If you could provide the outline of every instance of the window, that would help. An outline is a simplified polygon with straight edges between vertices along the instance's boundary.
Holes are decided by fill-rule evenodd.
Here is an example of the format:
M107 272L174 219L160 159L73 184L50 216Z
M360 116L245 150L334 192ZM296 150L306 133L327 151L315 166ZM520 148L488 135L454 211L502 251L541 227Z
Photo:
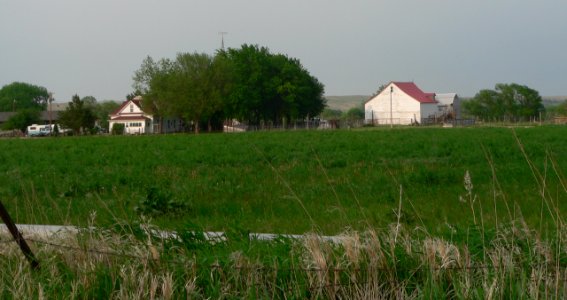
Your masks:
M130 104L130 112L132 113L134 111L133 104Z

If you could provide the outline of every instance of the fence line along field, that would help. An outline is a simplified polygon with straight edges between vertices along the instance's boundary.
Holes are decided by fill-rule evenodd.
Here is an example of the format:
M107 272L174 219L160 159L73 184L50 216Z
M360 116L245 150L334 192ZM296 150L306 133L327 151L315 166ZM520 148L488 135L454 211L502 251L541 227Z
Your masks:
M0 140L0 195L16 222L65 225L82 225L94 211L99 225L110 225L119 220L135 220L143 215L167 230L190 224L209 231L222 231L236 227L254 232L301 233L314 230L323 234L337 234L346 228L359 229L382 227L398 222L440 234L448 234L482 220L485 226L513 220L520 215L529 225L544 229L554 228L559 214L565 210L565 183L563 175L567 168L567 142L564 137L567 132L565 127L449 129L429 128L382 130L264 132L241 134L182 135L17 139ZM464 185L465 173L471 183L468 190Z

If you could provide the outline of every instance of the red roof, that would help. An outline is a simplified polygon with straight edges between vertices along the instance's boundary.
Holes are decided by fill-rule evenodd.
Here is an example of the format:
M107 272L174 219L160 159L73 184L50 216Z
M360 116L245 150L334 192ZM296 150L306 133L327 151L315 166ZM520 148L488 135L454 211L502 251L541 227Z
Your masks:
M111 121L124 121L141 120L150 120L150 118L142 116L119 116L119 117L111 119Z
M396 86L405 93L407 94L421 103L438 103L435 99L435 94L433 93L425 93L414 84L416 83L410 82L390 82Z

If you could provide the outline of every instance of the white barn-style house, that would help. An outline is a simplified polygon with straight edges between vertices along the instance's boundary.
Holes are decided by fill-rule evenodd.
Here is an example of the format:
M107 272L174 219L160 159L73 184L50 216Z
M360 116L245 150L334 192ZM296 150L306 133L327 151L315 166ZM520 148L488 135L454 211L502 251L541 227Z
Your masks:
M377 125L391 124L398 125L407 125L421 123L426 119L439 118L447 115L449 109L453 110L453 104L449 102L450 95L454 97L450 99L458 99L456 94L438 94L445 96L439 97L434 93L424 93L414 82L390 82L381 92L367 100L364 105L365 113L365 123Z
M115 124L124 124L124 134L139 134L152 133L152 116L143 112L141 105L141 98L137 97L133 99L125 101L117 110L110 114L109 123L109 130L111 133Z
M142 98L138 96L133 99L123 102L121 106L109 116L109 131L112 132L112 129L115 124L124 124L124 134L138 134L161 133L166 133L179 132L183 130L183 123L181 120L174 118L160 118L144 112L141 104Z

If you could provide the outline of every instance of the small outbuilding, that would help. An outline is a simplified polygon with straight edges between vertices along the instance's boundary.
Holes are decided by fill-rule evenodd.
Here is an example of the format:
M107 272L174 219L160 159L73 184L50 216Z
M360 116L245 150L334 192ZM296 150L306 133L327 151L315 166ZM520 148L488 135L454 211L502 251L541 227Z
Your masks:
M456 93L440 93L435 95L435 99L436 99L438 103L439 113L444 116L446 116L452 119L461 119L461 103L460 99Z

